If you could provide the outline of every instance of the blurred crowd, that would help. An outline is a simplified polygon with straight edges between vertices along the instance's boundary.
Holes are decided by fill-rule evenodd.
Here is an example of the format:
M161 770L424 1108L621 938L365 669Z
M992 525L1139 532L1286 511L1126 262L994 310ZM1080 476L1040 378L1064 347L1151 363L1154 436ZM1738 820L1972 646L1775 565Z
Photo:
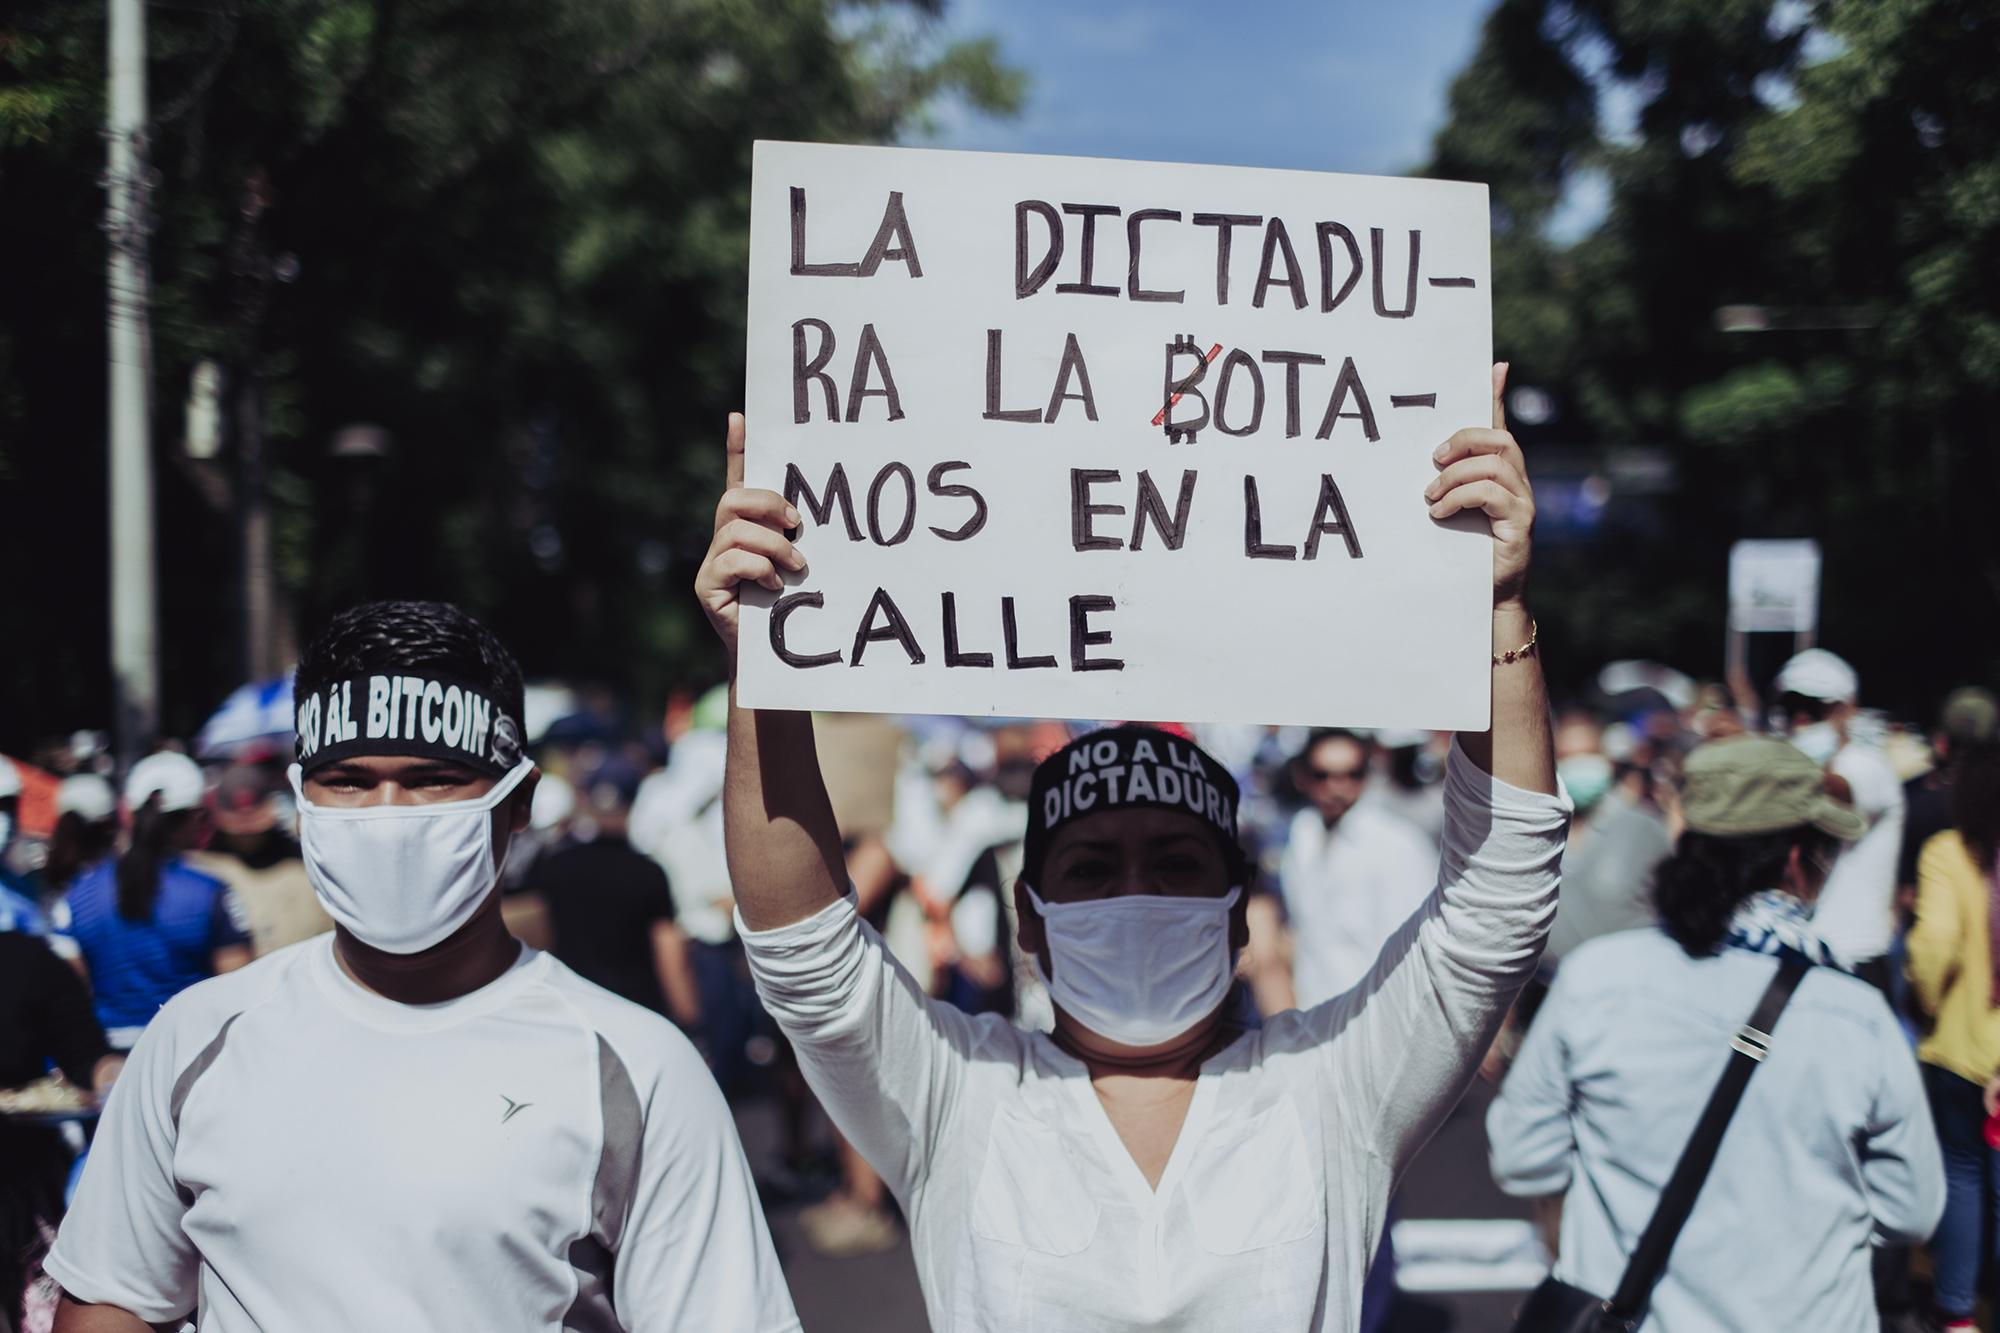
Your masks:
M1704 684L1652 663L1614 663L1555 715L1558 769L1576 810L1558 913L1537 980L1523 996L1483 1071L1502 1082L1559 974L1593 939L1655 926L1654 871L1683 837L1682 764L1701 743L1766 732L1804 753L1867 824L1859 838L1831 846L1811 928L1843 969L1883 993L1921 1066L1948 1196L1926 1252L1881 1244L1874 1283L1886 1327L1969 1327L1996 1204L1994 1081L2000 1070L2000 783L1994 748L2000 708L1983 688L1954 691L1935 719L1895 718L1871 709L1851 667L1817 648L1795 656L1761 696L1746 680ZM0 1088L70 1087L78 1112L0 1120L0 1280L16 1293L30 1280L87 1137L88 1105L117 1079L119 1060L164 1001L195 981L328 930L296 845L289 733L289 729L160 749L119 774L100 734L61 738L0 766ZM777 1029L762 1012L738 941L722 835L726 695L677 692L658 727L634 722L610 696L561 694L567 708L529 738L543 773L531 829L504 866L505 915L513 931L603 987L667 1016L692 1036L731 1099L769 1098L783 1109L785 1190L820 1198L801 1218L812 1247L830 1256L861 1254L897 1245L901 1226L881 1182L820 1118ZM960 1007L1047 1028L1052 1009L1034 967L1015 949L1016 885L1032 767L1085 726L1041 721L828 715L815 728L859 906L922 988ZM1363 981L1385 942L1422 906L1436 879L1448 734L1197 725L1186 732L1235 771L1256 872L1240 989L1244 1020L1326 1001ZM1560 1190L1545 1190L1551 1252L1575 1240L1560 1220ZM1380 1320L1395 1261L1384 1253L1364 1322ZM1507 1179L1508 1144L1495 1140L1496 1175L1511 1193L1536 1194L1534 1181Z

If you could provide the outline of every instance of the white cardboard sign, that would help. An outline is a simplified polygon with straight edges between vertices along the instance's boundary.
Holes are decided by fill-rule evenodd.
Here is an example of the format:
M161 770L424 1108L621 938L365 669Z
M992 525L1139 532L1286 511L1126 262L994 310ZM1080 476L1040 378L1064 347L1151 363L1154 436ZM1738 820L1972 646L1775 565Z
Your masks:
M1817 626L1822 560L1819 544L1810 540L1742 540L1732 545L1729 570L1730 628L1737 631L1811 633Z
M762 142L755 147L750 258L746 482L787 494L804 519L797 542L810 567L778 596L751 588L740 629L739 696L748 707L1483 730L1489 719L1491 540L1483 514L1433 522L1423 497L1434 449L1458 427L1491 422L1489 232L1486 187L1438 181L1053 157Z

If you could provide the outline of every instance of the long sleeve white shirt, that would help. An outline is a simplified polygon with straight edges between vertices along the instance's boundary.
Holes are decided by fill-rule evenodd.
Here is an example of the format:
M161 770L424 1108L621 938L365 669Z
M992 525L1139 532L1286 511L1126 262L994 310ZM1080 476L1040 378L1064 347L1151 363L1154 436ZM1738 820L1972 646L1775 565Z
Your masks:
M839 1127L879 1171L905 1209L932 1327L957 1333L1165 1329L1255 1333L1352 1328L1394 1180L1460 1095L1515 991L1532 969L1554 909L1567 802L1500 784L1454 749L1440 882L1429 908L1391 942L1367 982L1333 1002L1246 1033L1203 1066L1184 1125L1157 1189L1150 1189L1095 1096L1085 1067L1041 1034L1024 1032L993 1016L969 1017L922 995L845 900L786 928L743 935L764 1001L795 1043L808 1079Z
M1764 1333L1776 1329L1811 1329L1818 1333L1873 1333L1878 1326L1870 1274L1871 1237L1909 1244L1929 1237L1942 1211L1944 1190L1939 1151L1915 1060L1884 1000L1871 986L1832 968L1816 968L1804 977L1775 1028L1770 1053L1751 1079L1653 1299L1645 1333ZM1725 1066L1733 1034L1750 1016L1777 969L1776 957L1732 949L1695 960L1656 927L1600 937L1567 957L1487 1118L1492 1170L1503 1191L1520 1196L1567 1193L1556 1276L1601 1295L1611 1294Z

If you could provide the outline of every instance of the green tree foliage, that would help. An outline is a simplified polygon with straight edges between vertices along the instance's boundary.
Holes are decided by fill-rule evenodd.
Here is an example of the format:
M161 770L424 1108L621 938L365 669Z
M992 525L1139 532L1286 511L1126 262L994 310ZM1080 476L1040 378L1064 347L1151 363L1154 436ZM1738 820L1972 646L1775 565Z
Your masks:
M278 524L280 572L300 625L365 596L428 595L459 599L517 644L529 669L592 676L645 691L718 672L686 590L709 533L724 411L740 402L751 143L758 138L892 142L943 97L1006 113L1023 87L987 42L946 44L937 34L939 0L855 5L819 0L165 0L151 7L155 424L161 460L163 642L171 725L184 729L237 678L232 527L178 456L185 385L198 357L226 367L230 424L261 407ZM0 24L0 459L17 648L0 667L0 684L50 709L7 730L104 721L102 204L104 15L102 0L18 0ZM328 443L351 422L381 425L394 442L387 458L334 458Z
M2000 9L1973 0L1501 0L1451 94L1451 117L1436 139L1432 173L1491 181L1495 200L1496 341L1523 381L1553 387L1566 410L1540 442L1583 446L1602 459L1620 445L1661 447L1677 466L1677 492L1598 546L1562 552L1548 563L1543 584L1579 664L1622 655L1657 656L1711 676L1719 670L1726 547L1740 536L1814 536L1827 550L1823 641L1856 659L1876 699L1916 708L1963 679L2000 677L2000 527L1988 512L2000 478L1993 441L2000 410ZM1551 240L1549 224L1566 191L1594 175L1609 193L1602 222L1573 242ZM1763 306L1773 327L1756 333L1720 331L1719 308ZM1607 127L1606 103L1636 107L1635 125Z

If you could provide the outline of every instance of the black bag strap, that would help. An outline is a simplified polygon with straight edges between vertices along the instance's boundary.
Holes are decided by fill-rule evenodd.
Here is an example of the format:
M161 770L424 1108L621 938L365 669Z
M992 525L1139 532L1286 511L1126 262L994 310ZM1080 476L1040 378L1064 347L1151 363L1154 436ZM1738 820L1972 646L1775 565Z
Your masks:
M1634 1320L1646 1304L1713 1165L1726 1130L1752 1076L1769 1051L1775 1025L1812 962L1797 950L1786 949L1781 955L1780 966L1748 1022L1734 1035L1731 1057L1640 1238L1615 1294L1606 1304L1605 1312L1614 1319Z

